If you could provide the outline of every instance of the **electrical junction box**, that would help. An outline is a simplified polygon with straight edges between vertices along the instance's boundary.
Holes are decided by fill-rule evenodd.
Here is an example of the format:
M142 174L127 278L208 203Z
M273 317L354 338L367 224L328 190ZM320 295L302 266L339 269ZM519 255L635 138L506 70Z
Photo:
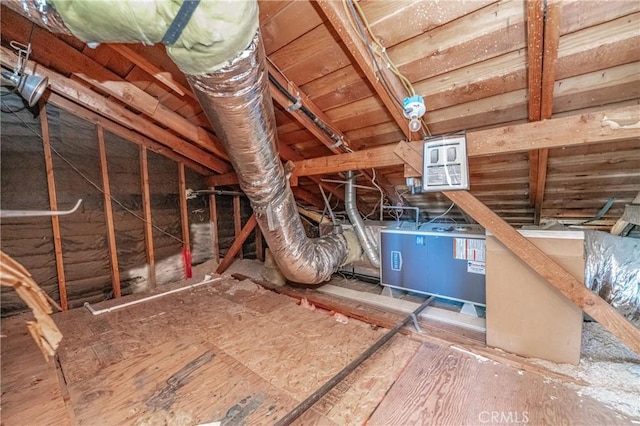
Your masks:
M418 226L413 222L401 222L382 230L380 234L381 272L381 284L388 287L411 291L479 305L486 305L485 274L485 236L484 229L477 225L459 225L447 223L428 223Z
M425 139L423 147L423 184L422 188L423 192L458 190L469 189L469 181L468 162L466 150L466 139L465 135L451 135Z

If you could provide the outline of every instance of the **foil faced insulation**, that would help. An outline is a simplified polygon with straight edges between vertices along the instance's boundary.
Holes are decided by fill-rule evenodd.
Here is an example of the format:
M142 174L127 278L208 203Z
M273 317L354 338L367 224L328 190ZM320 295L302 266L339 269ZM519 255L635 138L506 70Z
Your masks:
M269 91L264 50L259 32L257 32L251 44L227 66L211 74L187 77L204 111L225 147L238 176L241 189L248 196L260 227L276 261L283 274L292 281L313 284L325 281L344 264L360 256L360 248L356 239L344 234L333 234L317 239L307 238L298 213L296 203L278 154L275 119L271 97Z
M616 236L604 232L594 231L585 231L585 252L586 256L585 277L585 284L630 321L640 328L640 239L628 238Z

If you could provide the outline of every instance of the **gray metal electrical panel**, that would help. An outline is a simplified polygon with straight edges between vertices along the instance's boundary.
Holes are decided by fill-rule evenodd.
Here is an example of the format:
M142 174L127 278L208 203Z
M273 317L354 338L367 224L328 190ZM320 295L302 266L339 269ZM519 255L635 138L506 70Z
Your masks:
M429 223L418 226L414 223L400 222L381 231L380 238L381 270L381 284L385 286L481 305L486 305L485 286L485 240L484 229L477 225L459 225L444 223Z

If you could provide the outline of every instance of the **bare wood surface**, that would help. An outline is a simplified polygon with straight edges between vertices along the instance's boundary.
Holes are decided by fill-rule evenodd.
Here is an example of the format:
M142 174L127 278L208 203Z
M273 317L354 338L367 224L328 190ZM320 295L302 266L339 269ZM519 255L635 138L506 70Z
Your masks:
M241 214L240 195L233 195L233 206L234 228L234 234L237 240L242 231L242 219ZM241 245L238 251L238 255L240 259L243 259L243 249Z
M133 50L125 44L110 43L108 46L141 68L151 76L177 93L182 96L186 95L195 99L195 95L191 91L191 90L185 87L179 82L175 80L169 72L163 71L149 61L141 55Z
M65 402L58 382L55 362L48 362L43 359L41 352L29 334L24 331L24 323L31 318L30 312L19 315L2 319L2 343L0 350L2 361L2 369L1 384L2 398L0 402L2 413L2 423L8 426L30 423L39 425L50 424L65 426L70 426L75 424L70 418L65 407Z
M419 333L412 327L405 328L401 332L413 340L438 344L447 346L454 345L462 347L469 352L541 377L551 377L562 382L578 384L582 386L588 385L583 380L553 372L530 362L527 358L497 350L486 346L484 333L420 317L419 322L421 327L426 333ZM326 294L307 288L295 288L287 286L277 286L268 282L250 278L241 274L233 274L234 278L241 280L249 279L269 290L301 300L305 299L316 307L341 314L379 327L390 328L402 320L403 314L374 305L358 302L334 295Z
M535 149L575 146L618 141L634 141L640 139L640 130L626 124L640 122L640 110L635 106L582 114L530 123L510 125L493 129L475 131L467 133L467 153L469 157L476 157L508 153L526 152ZM335 156L320 157L296 162L294 173L300 176L335 173L351 170L402 165L404 162L394 154L396 143L383 146ZM421 144L421 142L413 142L412 144Z
M114 297L118 298L121 297L121 287L115 233L110 186L109 182L108 167L105 145L103 128L98 125L96 129L97 133L98 147L99 151L104 198L104 205L107 234L107 240L109 249L111 274Z
M640 330L622 316L610 305L597 295L592 292L513 228L476 198L469 191L447 191L442 193L458 206L464 210L486 229L496 236L501 242L537 273L544 278L575 304L592 317L632 350L640 355Z
M556 65L558 61L559 34L560 32L560 5L554 2L547 5L544 29L544 44L541 92L540 119L545 120L552 118L554 99L554 89L556 78ZM543 202L545 196L547 172L548 172L548 159L549 153L547 148L538 150L535 181L535 185L530 185L530 189L533 194L534 218L534 224L538 225L540 222Z
M251 216L245 224L240 233L236 237L232 245L229 249L224 258L220 263L217 269L216 268L216 273L222 274L229 267L233 261L236 255L248 237L256 226L257 222L255 215L252 214Z
M153 238L153 232L152 211L150 199L149 181L148 160L147 150L144 146L140 146L140 165L141 187L144 221L145 252L148 272L148 282L151 289L156 288L155 265L155 254Z
M40 117L45 165L46 170L50 209L57 212L57 199L51 147L46 105L42 105L41 113ZM54 249L56 264L56 269L60 302L62 310L68 310L68 303L66 287L66 281L64 269L64 260L62 250L62 245L59 218L58 216L51 216Z
M614 235L622 235L623 233L630 224L628 221L621 217L621 218L617 220L613 227L611 229L610 233ZM631 204L640 204L640 192L638 192L638 193L633 200Z
M186 196L186 184L184 164L182 163L178 163L178 181L179 185L178 189L179 193L180 205L181 229L182 233L183 247L186 251L191 249L190 240L190 228L189 223L188 208Z
M349 22L349 18L344 9L342 2L323 0L318 3L331 24L335 29L351 54L353 58L365 75L367 79L404 135L410 140L411 135L408 129L408 123L402 112L402 108L387 91L377 74L377 70L368 50L364 43L356 31ZM394 91L396 97L404 98L406 92L396 77L382 65L380 67L382 72Z
M220 252L219 242L218 227L218 220L216 200L216 195L212 193L209 197L210 217L210 224L212 228L212 236L213 256L216 262L219 262ZM216 188L212 187L210 189L214 190Z
M85 86L73 80L60 75L41 65L38 67L38 74L49 78L49 87L54 91L67 98L124 126L135 130L169 147L176 152L193 160L212 170L223 173L231 170L231 166L224 161L188 143L174 134L155 125L150 121L126 109L115 102L101 96ZM4 65L11 67L15 65L17 58L13 51L1 46L1 60ZM28 66L33 68L36 64L30 61Z
M460 350L424 343L420 349L368 421L369 424L479 424L492 422L492 412L511 416L509 422L540 424L624 424L630 419L623 419L613 410L585 395L580 396L570 389L529 374L520 374L515 370L503 365L486 362Z
M62 334L50 316L53 312L52 305L60 309L60 308L37 284L33 279L30 273L20 264L3 252L0 251L0 285L5 286L12 287L18 295L27 305L31 309L35 321L26 321L27 327L33 339L44 356L47 361L54 356L60 342L62 338Z

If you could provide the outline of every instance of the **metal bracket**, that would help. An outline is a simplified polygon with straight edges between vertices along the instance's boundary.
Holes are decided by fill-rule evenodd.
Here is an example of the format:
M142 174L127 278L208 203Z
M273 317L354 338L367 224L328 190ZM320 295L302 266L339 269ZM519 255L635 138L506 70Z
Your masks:
M297 110L301 108L302 106L301 97L299 96L296 97L296 102L290 105L285 108L288 112L292 112Z

